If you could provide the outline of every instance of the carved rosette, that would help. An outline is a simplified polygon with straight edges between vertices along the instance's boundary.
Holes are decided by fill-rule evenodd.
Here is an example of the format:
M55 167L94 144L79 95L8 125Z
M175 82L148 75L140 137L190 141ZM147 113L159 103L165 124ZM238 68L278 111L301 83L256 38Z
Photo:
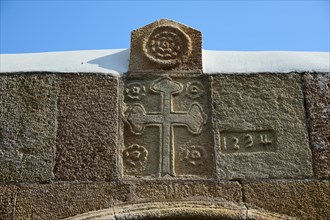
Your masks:
M186 148L185 156L185 160L190 164L194 166L199 166L204 164L206 157L206 152L205 150L202 146L198 146L192 145Z
M193 99L195 99L203 96L204 94L204 88L201 82L197 81L192 81L187 84L186 91L187 96Z
M158 64L166 66L172 66L180 64L182 61L190 55L192 49L192 45L191 40L188 35L183 32L183 31L176 27L170 26L159 26L153 30L149 36L145 39L143 45L143 49L144 53L148 59Z
M125 166L134 169L143 169L145 166L147 160L148 154L148 152L146 148L137 144L133 144L125 149L123 152L123 161Z
M132 99L135 99L140 100L142 96L145 96L146 90L145 86L144 86L139 83L131 83L130 85L129 83L125 89L126 96Z

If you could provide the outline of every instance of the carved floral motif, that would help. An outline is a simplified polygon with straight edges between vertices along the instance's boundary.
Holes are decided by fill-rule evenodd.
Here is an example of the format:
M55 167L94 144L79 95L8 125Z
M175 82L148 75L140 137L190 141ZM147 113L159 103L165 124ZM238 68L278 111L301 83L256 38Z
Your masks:
M186 35L183 31L176 27L170 26L159 26L153 30L149 37L145 39L144 43L143 48L145 54L150 60L159 64L170 65L168 66L179 64L183 58L188 56L191 52L191 41L188 35Z
M187 146L185 158L188 163L193 165L195 166L199 166L204 164L204 161L206 157L206 153L204 148L202 146L198 146L192 145L188 147Z
M136 99L140 100L142 96L145 96L146 91L145 86L144 86L139 83L130 83L132 84L128 84L125 90L127 96L132 99Z
M123 158L124 164L130 167L134 168L138 168L143 167L147 160L148 154L148 152L146 148L137 144L134 144L130 146L123 151Z
M197 81L192 81L194 82L189 82L187 85L186 92L189 97L193 99L195 99L200 97L204 95L204 88L201 82Z

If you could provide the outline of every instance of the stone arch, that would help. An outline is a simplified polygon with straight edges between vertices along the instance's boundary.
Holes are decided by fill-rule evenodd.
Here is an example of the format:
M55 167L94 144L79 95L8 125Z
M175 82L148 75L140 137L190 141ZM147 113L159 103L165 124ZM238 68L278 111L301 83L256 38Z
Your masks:
M89 212L83 214L68 218L65 220L141 220L239 220L243 219L258 220L279 220L292 219L290 217L269 212L262 210L247 210L244 205L229 204L228 202L213 202L207 201L203 202L189 201L178 201L174 202L153 202L134 204L127 204L117 205L111 208L97 211Z

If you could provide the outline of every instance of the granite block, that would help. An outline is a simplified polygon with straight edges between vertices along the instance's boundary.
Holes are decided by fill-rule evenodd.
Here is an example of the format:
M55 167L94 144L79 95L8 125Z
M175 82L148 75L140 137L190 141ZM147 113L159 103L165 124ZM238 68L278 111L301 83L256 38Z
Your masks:
M274 181L266 180L268 181L250 182L243 183L243 187L244 201L248 208L261 208L273 212L285 214L289 216L304 220L305 219L329 219L330 215L330 181L296 180L272 180Z
M58 92L58 86L56 76L49 74L37 75L33 74L31 75L4 75L0 76L0 157L0 182L39 182L50 181L53 177L53 172L55 152L56 128L56 123L57 109L56 105Z
M307 178L313 176L312 166L311 151L309 147L309 142L305 117L303 93L301 87L301 76L297 74L246 74L244 75L217 75L213 76L213 85L214 121L217 131L217 174L219 179L247 179L280 178Z
M61 75L59 84L60 90L58 104L59 113L58 124L58 129L56 145L56 163L54 171L56 179L70 181L76 180L83 181L109 181L114 180L117 176L117 167L116 163L117 147L118 123L118 78L105 75L78 75L72 74L70 75Z
M17 196L16 209L16 219L60 219L91 211L112 207L114 203L119 203L128 200L130 192L129 186L125 185L116 185L109 183L56 183L52 184L32 184L20 186Z
M304 75L305 88L306 98L306 108L308 117L309 131L310 135L311 147L313 155L313 163L315 175L318 178L330 178L330 73L326 74L308 74Z

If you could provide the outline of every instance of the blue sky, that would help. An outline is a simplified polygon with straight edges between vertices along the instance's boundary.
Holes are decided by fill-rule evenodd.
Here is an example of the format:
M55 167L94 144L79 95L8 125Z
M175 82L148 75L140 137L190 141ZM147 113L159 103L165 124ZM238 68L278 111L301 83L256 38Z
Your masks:
M211 50L258 51L263 50L310 51L330 51L329 0L323 1L213 1L67 1L1 1L1 14L0 53L20 53L81 50L129 48L130 42L130 31L136 29L161 18L167 18L181 22L202 31L203 35L203 48Z

